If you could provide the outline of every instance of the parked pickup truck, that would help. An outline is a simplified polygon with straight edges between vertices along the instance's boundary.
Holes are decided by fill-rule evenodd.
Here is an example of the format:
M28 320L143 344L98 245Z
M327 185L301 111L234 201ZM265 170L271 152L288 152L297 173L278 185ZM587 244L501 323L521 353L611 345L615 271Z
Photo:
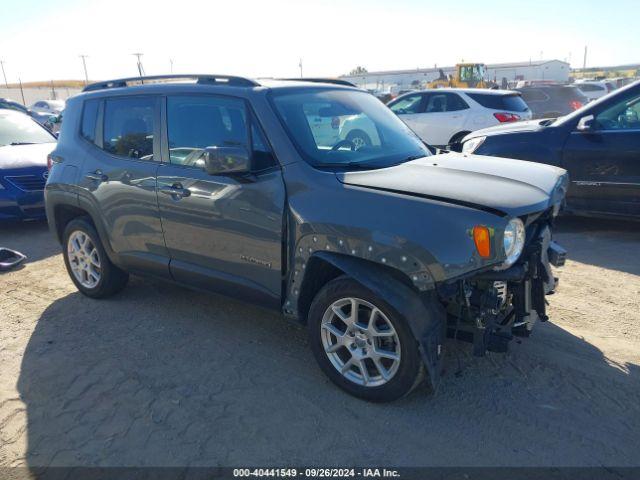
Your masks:
M333 382L351 394L374 402L398 399L424 381L433 389L439 380L446 333L473 341L475 354L505 350L513 334L527 335L537 320L546 320L545 295L556 287L550 264L562 265L565 253L552 239L552 228L567 188L567 172L554 166L453 153L436 156L399 118L372 95L341 82L273 80L261 82L234 76L201 75L126 79L92 84L66 104L64 129L50 158L51 169L46 188L46 208L50 227L60 241L69 275L79 290L93 299L113 295L126 285L129 273L149 275L199 289L224 293L281 311L284 315L308 325L311 348L322 370ZM327 146L325 133L309 123L317 117L364 117L375 127L380 143L359 146L345 138Z

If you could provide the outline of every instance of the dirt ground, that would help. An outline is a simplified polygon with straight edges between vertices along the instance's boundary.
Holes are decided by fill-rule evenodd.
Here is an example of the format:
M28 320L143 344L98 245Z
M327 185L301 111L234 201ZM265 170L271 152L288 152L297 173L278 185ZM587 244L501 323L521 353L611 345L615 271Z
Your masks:
M472 358L469 346L449 344L445 375L435 396L421 390L399 402L383 405L368 404L348 396L330 384L318 369L308 347L305 330L274 314L239 302L134 277L126 290L111 300L93 301L80 295L67 277L58 245L42 223L0 227L0 245L26 252L30 261L21 269L0 275L0 466L187 466L310 465L477 466L640 466L640 224L564 218L556 238L570 251L570 259L560 271L561 290L550 298L550 322L539 324L532 337L512 346L509 353ZM464 371L457 377L456 349Z

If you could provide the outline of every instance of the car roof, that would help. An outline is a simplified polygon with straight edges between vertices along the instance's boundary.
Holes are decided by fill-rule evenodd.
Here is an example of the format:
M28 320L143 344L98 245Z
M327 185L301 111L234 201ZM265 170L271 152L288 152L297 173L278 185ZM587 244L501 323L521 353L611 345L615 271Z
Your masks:
M432 88L421 90L427 92L441 92L439 91L476 94L497 95L511 95L519 93L512 90L494 89L472 88L459 88L448 87L444 88Z
M288 88L306 88L322 86L327 87L358 88L349 82L341 79L323 78L304 78L262 79L258 81L250 78L226 75L208 74L182 74L178 75L164 75L141 77L134 77L104 81L87 85L82 92L95 92L116 91L120 93L135 93L143 90L148 91L179 89L201 89L205 87L219 89L239 89L243 90L265 88L273 89Z
M388 103L394 103L403 98L417 94L422 93L447 92L473 94L481 94L501 96L512 95L519 95L521 92L514 90L486 89L476 88L457 88L448 87L444 88L431 88L420 90L414 90L402 94L397 97Z
M532 85L528 85L520 87L519 87L515 90L532 89L546 89L553 88L551 89L565 88L569 88L578 89L577 85L573 84L562 84L558 83L556 84L550 84Z

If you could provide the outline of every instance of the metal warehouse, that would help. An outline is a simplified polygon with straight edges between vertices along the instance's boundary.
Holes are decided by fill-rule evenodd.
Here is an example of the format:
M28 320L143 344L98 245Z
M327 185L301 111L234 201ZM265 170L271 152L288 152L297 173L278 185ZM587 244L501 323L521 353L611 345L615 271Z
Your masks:
M509 63L487 64L487 78L501 84L504 78L508 81L523 80L551 80L559 82L568 82L570 71L569 63L558 60L542 60L540 61L532 61ZM341 77L356 84L362 88L377 89L383 90L393 85L402 88L431 81L437 78L441 70L448 75L455 73L455 65L446 67L420 68L409 70L400 70L369 72L364 74L354 75L345 75Z

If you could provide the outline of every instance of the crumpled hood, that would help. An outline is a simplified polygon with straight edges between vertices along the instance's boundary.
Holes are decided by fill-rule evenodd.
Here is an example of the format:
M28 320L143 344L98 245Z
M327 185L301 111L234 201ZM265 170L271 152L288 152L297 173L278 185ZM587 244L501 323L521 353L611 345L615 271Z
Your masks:
M425 157L396 166L377 170L337 173L338 180L344 184L409 195L467 206L501 215L518 216L544 210L562 199L568 178L565 170L553 166L524 161L494 157L453 153Z
M38 166L47 167L47 155L56 147L56 142L49 143L28 145L17 145L13 146L9 145L0 147L0 170L4 170Z
M497 135L518 132L534 132L546 128L546 124L553 119L534 119L536 120L521 121L501 124L494 126L474 131L464 137L463 141L473 138L484 136Z

